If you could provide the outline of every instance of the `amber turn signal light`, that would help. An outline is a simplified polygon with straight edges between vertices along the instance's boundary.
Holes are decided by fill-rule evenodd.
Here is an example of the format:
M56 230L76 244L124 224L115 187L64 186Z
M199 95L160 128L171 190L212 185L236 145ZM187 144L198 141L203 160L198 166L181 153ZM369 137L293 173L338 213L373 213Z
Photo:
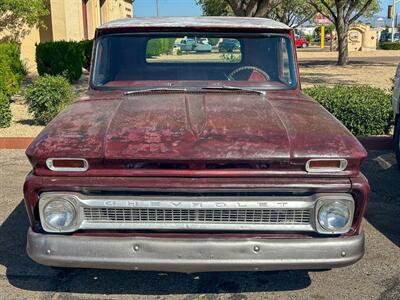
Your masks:
M46 164L49 169L53 171L78 171L82 172L87 170L89 165L88 166L88 162L84 159L80 158L50 158L46 160Z
M321 173L338 172L343 171L346 169L347 165L347 160L343 159L312 159L306 162L306 171L309 172L319 172L317 173L323 172Z

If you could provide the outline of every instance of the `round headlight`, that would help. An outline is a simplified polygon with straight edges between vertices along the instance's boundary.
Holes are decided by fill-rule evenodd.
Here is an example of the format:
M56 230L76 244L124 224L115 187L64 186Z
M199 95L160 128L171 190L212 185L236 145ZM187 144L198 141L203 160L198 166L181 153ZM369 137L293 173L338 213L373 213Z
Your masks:
M70 226L75 218L76 214L75 210L73 206L69 201L63 200L53 200L46 205L44 209L44 218L46 223L50 226L56 229L61 230Z
M343 229L347 226L351 216L351 213L349 207L346 202L340 201L335 201L333 202L329 202L321 206L319 210L318 216L318 220L321 226L326 230L331 231L335 231Z

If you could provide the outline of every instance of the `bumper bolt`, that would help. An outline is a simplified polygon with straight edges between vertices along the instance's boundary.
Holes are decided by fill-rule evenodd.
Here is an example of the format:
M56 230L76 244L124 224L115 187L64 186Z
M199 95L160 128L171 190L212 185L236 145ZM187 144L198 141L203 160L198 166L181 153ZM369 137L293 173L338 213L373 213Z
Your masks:
M341 254L342 257L345 257L346 256L346 252L344 251L342 251Z
M139 246L138 245L134 245L133 248L134 251L139 251Z
M255 252L259 252L260 251L260 247L256 245L256 247L255 245L253 249L254 251Z

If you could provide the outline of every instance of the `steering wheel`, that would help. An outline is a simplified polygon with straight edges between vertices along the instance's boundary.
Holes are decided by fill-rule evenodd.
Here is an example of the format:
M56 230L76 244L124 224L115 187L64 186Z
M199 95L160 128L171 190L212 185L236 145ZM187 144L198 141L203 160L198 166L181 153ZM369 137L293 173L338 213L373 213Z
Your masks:
M234 75L235 75L240 72L247 70L251 70L256 71L263 75L264 76L266 80L270 80L270 76L264 71L261 69L257 67L251 66L244 66L236 68L227 75L225 76L229 79L227 80L235 80Z

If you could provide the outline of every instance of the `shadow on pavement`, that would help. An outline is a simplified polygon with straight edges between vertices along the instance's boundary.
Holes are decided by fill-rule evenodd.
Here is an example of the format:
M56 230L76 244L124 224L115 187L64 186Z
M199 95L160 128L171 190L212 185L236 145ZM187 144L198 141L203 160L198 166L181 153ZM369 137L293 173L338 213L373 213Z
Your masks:
M139 272L104 270L65 269L57 270L36 264L27 257L25 252L26 236L28 225L24 206L22 201L0 227L0 264L5 266L7 280L14 286L22 289L34 291L62 292L108 294L149 294L153 295L184 294L233 293L239 293L267 291L289 291L303 289L310 285L311 281L307 271L273 272L262 272L256 273L248 272L185 274L173 273ZM395 244L400 247L400 224L399 220L400 212L400 172L397 168L394 155L389 152L370 151L368 160L363 164L363 172L369 178L372 189L369 206L366 213L366 217L370 223Z
M350 59L348 66L366 67L370 67L374 66L376 67L389 66L393 64L396 65L396 61L393 61L393 58L389 57L387 58L379 58L384 61L378 61L374 58L371 59L351 58ZM337 59L327 58L317 58L313 59L299 59L299 66L302 68L323 67L326 66L337 66Z
M36 264L28 258L25 251L26 241L26 233L28 226L24 204L21 202L0 227L0 263L6 267L6 275L9 282L17 288L34 291L109 294L147 294L156 295L179 294L237 293L271 291L287 291L303 289L310 285L311 281L307 271L271 272L231 272L190 274L170 273L143 272L85 269L54 269Z
M368 159L363 165L362 171L369 180L371 187L371 193L368 206L365 217L372 225L400 248L400 172L397 166L394 154L390 152L374 151L370 151Z

